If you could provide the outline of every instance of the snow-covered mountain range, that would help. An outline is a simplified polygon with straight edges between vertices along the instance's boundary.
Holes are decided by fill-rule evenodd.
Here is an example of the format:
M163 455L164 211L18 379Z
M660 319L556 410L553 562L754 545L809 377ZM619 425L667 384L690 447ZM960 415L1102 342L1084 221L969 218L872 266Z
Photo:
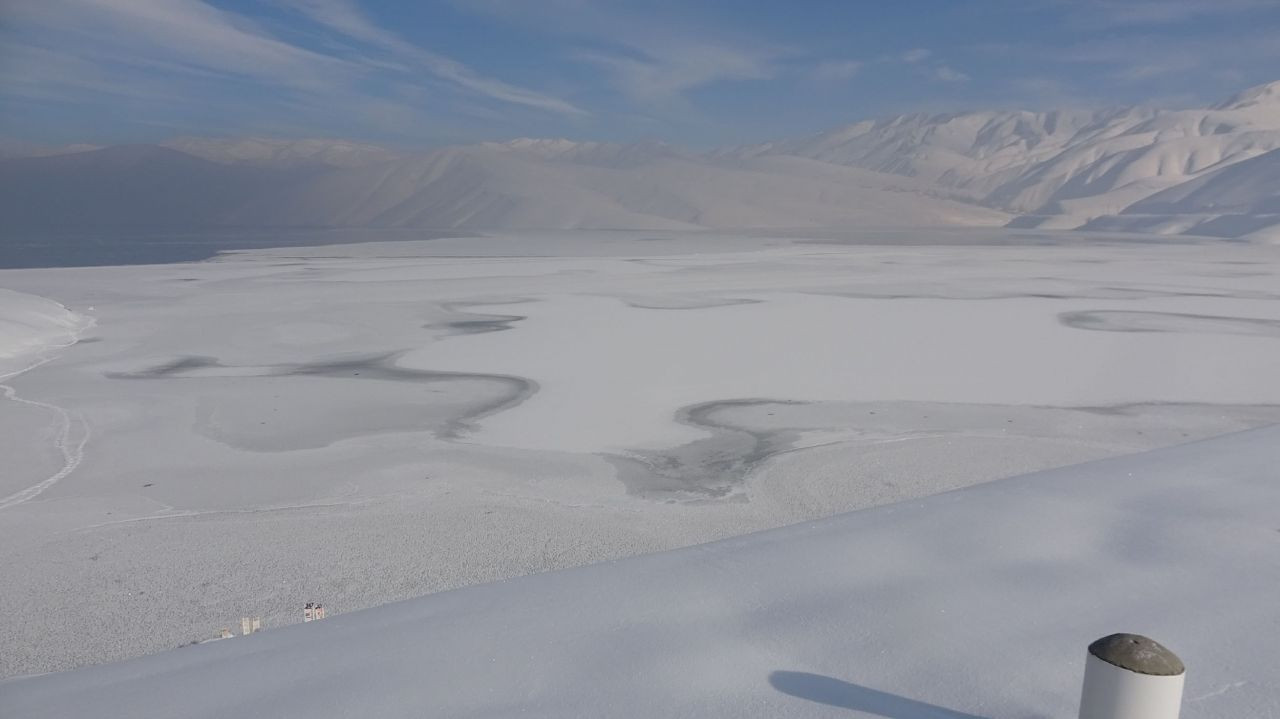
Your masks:
M600 229L783 228L916 225L1001 225L1141 231L1280 239L1280 81L1250 89L1210 108L1181 110L1134 108L1087 111L989 111L933 115L917 114L856 123L817 135L699 153L659 143L620 144L528 139L402 153L350 141L180 138L157 146L128 146L0 160L0 210L8 227L181 224L498 229Z
M1221 219L1230 215L1260 215L1251 230L1280 223L1276 208L1280 185L1265 182L1280 170L1280 81L1251 89L1209 109L1166 111L1136 108L1084 112L1062 111L1048 112L1000 111L937 115L912 115L858 123L812 137L735 149L721 154L733 158L786 155L917 178L955 198L1015 214L1017 226L1116 228L1229 235L1238 234Z

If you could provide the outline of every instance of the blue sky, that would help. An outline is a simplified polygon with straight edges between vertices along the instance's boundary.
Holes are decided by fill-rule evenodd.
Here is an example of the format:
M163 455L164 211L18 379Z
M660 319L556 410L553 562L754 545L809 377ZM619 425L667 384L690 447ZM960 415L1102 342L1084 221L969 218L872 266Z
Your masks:
M655 139L696 146L727 144L814 132L856 120L906 112L1018 107L1031 109L1128 104L1190 106L1217 101L1251 85L1280 79L1280 3L1275 0L792 0L636 0L429 0L398 2L366 0L0 0L0 137L42 143L151 141L179 135L345 137L403 146L422 146L528 136L625 141Z

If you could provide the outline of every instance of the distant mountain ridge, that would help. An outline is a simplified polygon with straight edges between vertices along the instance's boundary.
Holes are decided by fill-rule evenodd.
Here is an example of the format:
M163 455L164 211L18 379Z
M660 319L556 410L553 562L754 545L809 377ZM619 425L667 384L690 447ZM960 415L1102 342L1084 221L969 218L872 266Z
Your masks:
M417 227L439 229L580 229L787 228L914 225L995 225L1126 230L1278 239L1280 229L1280 81L1249 89L1210 108L1183 110L1128 108L1090 111L994 111L904 116L860 122L812 136L699 152L655 142L624 144L529 138L408 153L346 140L308 140L179 138L154 146L132 146L0 160L0 211L11 228L94 224L166 224L352 227Z
M203 159L222 164L243 164L281 169L286 169L309 165L346 168L366 166L394 160L398 156L395 152L375 145L344 140L320 139L308 139L288 140L250 137L229 139L215 138L181 137L161 142L161 146L180 151Z
M1078 227L1105 216L1123 213L1130 206L1167 189L1280 148L1280 81L1248 90L1210 109L1169 111L1140 108L1049 112L1001 111L938 115L912 115L859 123L807 138L746 147L720 153L738 157L780 153L920 178L959 198L1024 216L1018 224ZM1180 213L1182 208L1169 205L1165 212Z

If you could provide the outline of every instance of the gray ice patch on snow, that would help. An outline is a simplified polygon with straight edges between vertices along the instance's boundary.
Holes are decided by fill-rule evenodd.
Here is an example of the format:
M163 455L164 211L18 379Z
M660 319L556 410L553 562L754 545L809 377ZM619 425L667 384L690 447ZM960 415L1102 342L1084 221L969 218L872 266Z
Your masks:
M524 315L487 313L470 311L463 308L470 308L488 305L507 305L525 303L534 301L526 298L518 298L509 300L497 300L481 302L451 303L443 305L444 309L455 315L456 319L426 324L423 328L444 330L445 336L472 335L503 331L513 329L514 324L528 318Z
M762 399L738 399L697 404L678 410L676 422L712 432L710 437L662 451L638 451L625 455L608 456L618 469L619 477L630 493L648 498L671 501L725 500L731 497L755 467L770 456L791 446L796 435L784 429L756 429L724 422L717 417L726 408L798 404L786 401Z
M209 357L184 357L138 371L106 373L113 380L176 380L211 383L209 392L201 393L195 407L195 431L227 445L251 451L287 451L321 447L352 437L398 432L430 431L442 439L457 439L470 431L477 420L522 403L539 389L535 381L515 376L408 369L393 363L398 353L289 364L229 366Z
M1085 459L1182 443L1230 432L1280 422L1280 406L1147 403L1068 407L918 402L819 402L759 399L738 399L703 403L679 409L675 421L709 432L710 436L665 450L640 450L608 456L629 493L657 501L689 503L747 501L746 480L763 465L779 455L834 443L845 444L857 452L869 452L896 442L940 438L946 441L940 446L913 445L916 453L934 453L932 461L954 462L965 442L997 442L1002 454L1043 453L1045 441L1089 454Z
M672 310L691 310L759 303L763 300L740 298L664 294L662 295L621 295L616 297L630 307L641 309Z
M1280 320L1273 319L1207 315L1169 312L1112 310L1087 310L1059 313L1059 321L1064 325L1078 329L1117 332L1156 332L1224 334L1272 337L1280 337Z

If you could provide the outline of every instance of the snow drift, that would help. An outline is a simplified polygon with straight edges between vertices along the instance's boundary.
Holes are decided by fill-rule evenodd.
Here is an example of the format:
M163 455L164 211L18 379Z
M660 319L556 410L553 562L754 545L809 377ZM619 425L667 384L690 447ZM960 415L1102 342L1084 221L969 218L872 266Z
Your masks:
M10 364L48 348L66 344L74 339L77 333L87 325L88 320L51 300L0 288L0 378L4 375Z

